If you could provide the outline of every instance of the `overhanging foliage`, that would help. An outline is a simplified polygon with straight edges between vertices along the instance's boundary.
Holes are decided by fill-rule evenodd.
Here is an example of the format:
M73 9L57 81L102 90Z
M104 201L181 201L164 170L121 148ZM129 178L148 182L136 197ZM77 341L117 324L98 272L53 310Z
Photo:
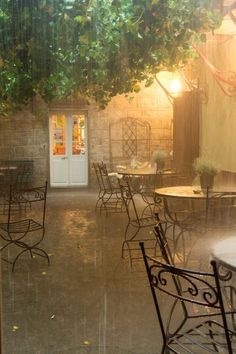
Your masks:
M18 109L29 101L34 95L39 94L48 102L60 98L64 98L78 93L84 97L94 99L104 108L112 97L118 94L136 92L140 89L139 82L144 81L147 86L153 82L153 78L161 69L168 69L172 70L179 65L184 65L192 55L191 42L196 34L198 39L204 39L204 32L215 28L219 23L219 15L215 12L210 10L210 0L0 0L0 114L5 114Z

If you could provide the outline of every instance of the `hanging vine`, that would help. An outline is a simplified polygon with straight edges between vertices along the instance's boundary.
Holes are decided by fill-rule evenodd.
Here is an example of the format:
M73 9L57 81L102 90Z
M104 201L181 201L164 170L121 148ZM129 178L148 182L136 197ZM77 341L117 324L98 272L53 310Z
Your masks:
M172 70L179 66L184 65L193 54L191 47L193 37L204 40L204 32L215 28L220 22L220 16L218 12L210 9L210 0L82 0L78 1L70 0L1 0L0 15L0 111L1 115L18 110L37 94L41 95L46 102L68 97L76 93L88 99L95 99L103 109L111 99L118 94L126 94L140 90L139 82L144 81L147 86L151 85L159 71L165 69Z

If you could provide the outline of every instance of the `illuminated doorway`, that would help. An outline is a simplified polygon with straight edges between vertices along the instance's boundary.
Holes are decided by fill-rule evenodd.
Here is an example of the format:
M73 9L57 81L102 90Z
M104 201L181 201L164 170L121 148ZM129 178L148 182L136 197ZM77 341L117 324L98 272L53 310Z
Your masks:
M74 111L50 112L50 183L52 187L80 186L84 186L88 185L88 158L87 135L87 117L85 113L75 113Z

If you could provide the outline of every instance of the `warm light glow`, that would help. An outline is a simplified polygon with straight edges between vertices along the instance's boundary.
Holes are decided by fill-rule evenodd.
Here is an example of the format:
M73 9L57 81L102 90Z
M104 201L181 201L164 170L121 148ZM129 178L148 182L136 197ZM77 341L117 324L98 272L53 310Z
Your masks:
M176 79L175 79L171 81L170 86L170 92L173 94L177 94L181 92L181 84L180 80Z

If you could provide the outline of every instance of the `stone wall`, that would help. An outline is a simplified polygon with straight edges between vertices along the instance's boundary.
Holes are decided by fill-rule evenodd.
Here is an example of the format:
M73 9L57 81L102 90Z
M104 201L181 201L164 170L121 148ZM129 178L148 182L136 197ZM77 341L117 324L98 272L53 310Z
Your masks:
M173 119L172 105L161 88L157 84L153 84L151 87L142 89L139 93L135 94L128 99L123 96L118 96L112 99L106 109L101 111L95 107L89 110L89 151L90 169L91 183L94 179L94 175L92 169L92 162L97 162L102 160L107 163L110 164L109 143L109 124L123 118L131 117L149 122L151 129L151 152L157 148L165 149L172 152L172 117ZM167 87L172 75L163 72L160 76L160 79Z
M34 161L34 183L42 183L49 178L48 169L49 171L49 144L48 121L48 111L46 106L41 101L39 102L35 101L35 105L25 110L14 116L6 117L1 117L0 122L0 160L21 160L25 159Z
M141 119L149 122L151 126L151 151L158 147L172 151L172 106L162 89L155 83L151 88L144 88L138 93L128 99L123 96L116 96L110 103L105 110L101 110L94 104L87 106L82 105L78 102L73 103L79 108L88 111L89 162L89 177L90 185L94 185L94 173L92 167L92 162L97 162L102 160L109 164L109 124L121 118L131 117ZM49 112L48 108L40 99L36 99L33 104L23 111L14 116L8 117L1 117L0 122L0 159L34 159L34 184L43 182L46 179L50 180L49 171ZM171 74L161 73L160 78L165 86L171 78Z

